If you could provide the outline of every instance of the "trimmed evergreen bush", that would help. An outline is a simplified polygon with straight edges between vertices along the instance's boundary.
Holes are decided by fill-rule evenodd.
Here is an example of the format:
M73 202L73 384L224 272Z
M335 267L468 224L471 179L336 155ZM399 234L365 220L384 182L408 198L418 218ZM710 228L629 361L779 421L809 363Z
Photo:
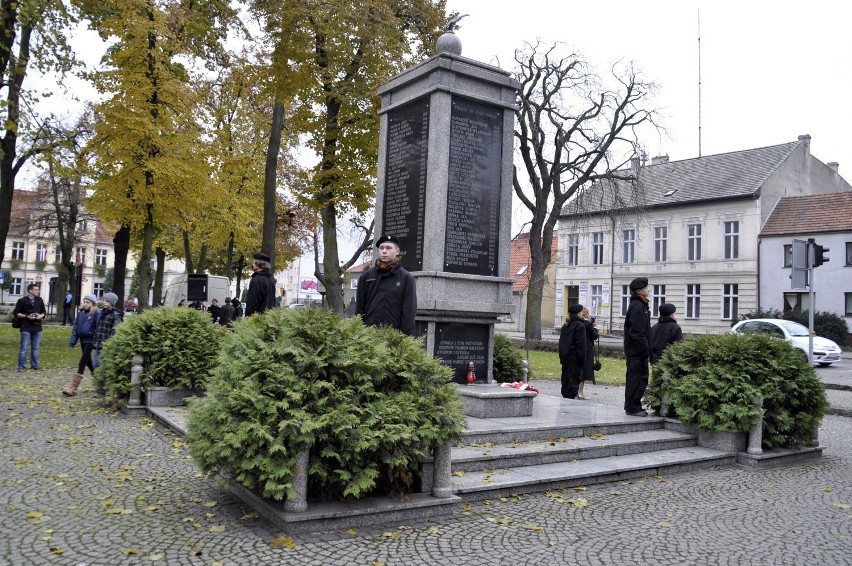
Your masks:
M790 445L806 445L811 441L814 425L821 421L827 408L825 392L814 370L797 350L784 341L762 333L695 336L669 346L655 368L645 398L655 407L661 402L663 376L670 380L666 389L670 404L683 422L713 431L734 430L748 431L760 417L760 412L751 402L756 395L764 398L763 447L769 449Z
M115 334L105 342L99 358L100 365L96 372L98 382L103 383L108 391L116 397L126 397L130 391L132 359L134 355L142 355L143 361L142 389L159 385L170 388L203 389L217 360L222 336L227 330L213 324L210 315L194 309L178 309L162 307L145 311L139 315L129 316L117 326Z
M501 334L495 334L494 339L493 362L493 380L500 383L511 383L523 379L523 354L515 348L511 339Z
M451 442L461 437L465 419L457 390L451 381L452 371L424 352L421 343L394 330L365 327L359 318L345 319L323 309L277 309L240 321L223 343L222 353L207 390L207 396L191 404L187 439L195 461L204 472L221 474L269 499L278 500L293 496L291 480L296 459L303 445L310 446L309 498L326 500L410 491L421 462L427 457L430 448Z

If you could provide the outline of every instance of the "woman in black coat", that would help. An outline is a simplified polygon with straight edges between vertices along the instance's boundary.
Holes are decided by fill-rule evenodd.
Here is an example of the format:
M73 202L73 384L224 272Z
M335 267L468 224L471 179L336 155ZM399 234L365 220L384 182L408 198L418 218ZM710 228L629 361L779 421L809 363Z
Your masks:
M583 305L571 305L569 309L569 317L560 331L559 350L560 363L562 367L561 378L561 393L563 397L572 399L576 398L582 377L582 369L586 361L587 342L585 325L579 314L583 310Z
M595 357L595 345L600 333L595 327L594 319L591 318L589 310L585 307L580 314L583 321L586 332L587 343L586 352L586 356L582 371L577 398L583 400L588 399L584 395L584 385L587 381L593 383L595 382L595 373L594 369Z

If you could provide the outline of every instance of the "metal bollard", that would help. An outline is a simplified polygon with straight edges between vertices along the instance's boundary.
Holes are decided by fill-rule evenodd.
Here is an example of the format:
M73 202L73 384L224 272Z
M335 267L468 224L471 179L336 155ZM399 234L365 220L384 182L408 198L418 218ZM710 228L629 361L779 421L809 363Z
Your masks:
M757 396L752 399L752 404L756 406L760 409L760 417L755 425L753 425L749 431L747 454L758 455L763 454L762 447L762 438L763 416L764 412L763 407L764 398Z
M434 466L432 496L439 499L445 499L452 496L451 479L451 448L449 444L445 444L435 448L433 454Z
M288 498L283 505L286 512L300 513L306 511L308 506L307 501L307 492L309 455L310 445L304 445L297 458L292 479L292 485L296 497L292 499Z
M134 355L132 360L133 364L131 370L131 389L127 405L129 407L137 407L142 405L141 381L142 377L142 373L144 369L142 356L138 355Z
M669 399L667 390L669 382L668 376L664 376L661 380L661 392L662 390L659 414L662 417L666 417L669 415L669 411L670 405L668 399Z
M815 447L819 446L819 429L820 423L815 421L812 428L812 437L811 441L810 446Z
M527 360L523 360L522 363L522 381L526 383L528 382L529 365Z

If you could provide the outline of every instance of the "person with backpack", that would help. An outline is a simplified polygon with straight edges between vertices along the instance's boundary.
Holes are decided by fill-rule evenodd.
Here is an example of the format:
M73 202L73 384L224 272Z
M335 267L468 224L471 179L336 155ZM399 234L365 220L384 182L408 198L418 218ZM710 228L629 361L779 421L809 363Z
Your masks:
M81 308L77 315L72 328L70 347L75 347L76 343L80 342L82 352L77 373L72 376L71 381L67 389L62 392L66 396L75 396L78 388L84 377L85 368L88 367L93 378L95 368L92 357L94 346L95 333L98 327L102 312L97 307L97 298L92 294L88 294L83 299Z

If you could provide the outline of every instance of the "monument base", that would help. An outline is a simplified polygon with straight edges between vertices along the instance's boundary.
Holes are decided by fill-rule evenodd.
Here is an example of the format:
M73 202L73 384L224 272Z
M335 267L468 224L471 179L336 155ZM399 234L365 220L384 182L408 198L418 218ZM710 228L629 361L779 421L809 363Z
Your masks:
M458 391L461 396L464 411L467 416L479 418L491 418L522 417L531 416L533 411L533 401L537 393L531 391L502 387L495 384L458 385Z

